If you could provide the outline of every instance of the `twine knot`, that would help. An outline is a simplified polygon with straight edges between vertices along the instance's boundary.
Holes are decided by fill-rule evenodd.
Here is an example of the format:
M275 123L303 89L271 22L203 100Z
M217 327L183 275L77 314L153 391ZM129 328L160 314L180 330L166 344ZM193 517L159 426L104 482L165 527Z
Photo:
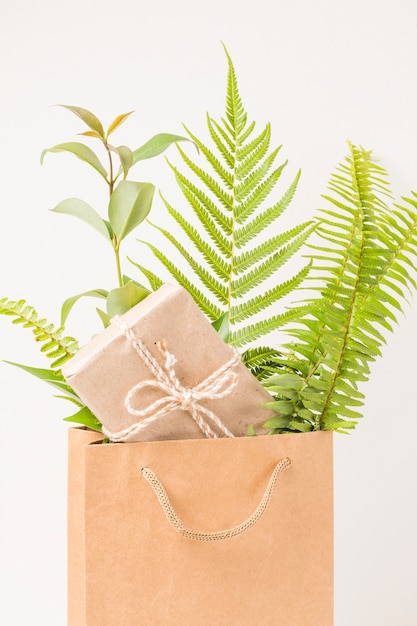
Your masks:
M240 361L240 356L237 350L233 349L232 357L223 365L194 387L184 387L178 378L175 368L177 361L176 357L168 351L162 342L158 342L157 346L164 358L163 364L159 363L140 339L135 335L133 331L119 316L112 317L112 323L118 326L143 361L153 374L154 378L142 381L134 385L128 392L125 399L125 406L127 411L139 419L136 423L116 433L112 433L103 427L103 433L111 440L115 442L121 442L143 430L152 423L174 410L183 410L190 415L207 438L214 438L218 436L206 420L211 421L227 437L235 437L214 412L200 404L203 400L220 399L231 393L238 383L238 375L232 370ZM146 387L152 387L162 391L164 395L143 409L135 408L135 400L136 394Z

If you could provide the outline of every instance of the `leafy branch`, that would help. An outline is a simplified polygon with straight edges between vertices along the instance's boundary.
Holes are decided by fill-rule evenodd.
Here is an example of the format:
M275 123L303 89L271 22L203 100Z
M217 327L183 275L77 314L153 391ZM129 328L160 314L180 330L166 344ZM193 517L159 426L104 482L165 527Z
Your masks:
M108 188L109 200L107 209L108 219L103 218L94 208L82 199L73 197L65 199L51 210L57 213L66 214L82 220L102 235L112 247L115 259L118 287L110 292L103 289L92 289L67 299L63 305L61 313L61 323L63 324L75 303L81 298L86 296L107 299L107 312L97 310L105 326L112 314L110 310L117 299L117 312L122 313L148 295L149 291L134 281L123 275L120 256L121 242L143 222L151 209L155 187L151 183L126 180L131 168L139 161L157 156L174 143L189 140L182 136L164 133L156 135L134 151L124 145L114 146L109 141L110 136L129 118L132 112L124 113L116 117L105 131L102 122L91 112L84 108L75 106L59 105L73 113L85 123L89 130L80 133L82 136L98 140L102 146L108 162L107 170L98 155L88 146L80 142L70 142L58 144L42 151L41 164L48 152L55 153L64 152L72 154L95 170L104 180ZM118 159L118 165L113 159Z

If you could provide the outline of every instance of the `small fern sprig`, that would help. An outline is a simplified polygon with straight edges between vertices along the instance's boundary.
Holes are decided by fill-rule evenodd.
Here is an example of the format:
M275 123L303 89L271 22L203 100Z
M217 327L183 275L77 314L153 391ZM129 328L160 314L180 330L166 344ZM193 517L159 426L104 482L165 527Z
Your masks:
M185 174L168 161L177 183L191 209L191 219L187 218L183 209L177 210L161 195L168 214L182 231L184 242L178 241L169 228L152 224L168 243L163 247L143 241L166 271L191 294L201 309L216 326L228 329L224 336L226 341L239 347L249 345L297 316L297 311L279 313L268 317L264 312L299 286L309 273L308 264L285 282L264 286L303 246L315 226L309 221L277 235L276 221L288 207L295 193L300 175L299 171L281 198L269 204L265 203L278 182L287 163L275 164L280 147L270 150L271 130L269 123L260 133L255 133L255 122L250 123L239 93L235 71L230 55L225 49L228 65L226 104L225 115L219 122L207 115L207 125L213 146L209 147L186 127L187 134L198 148L204 163L192 161L178 145L178 153L190 175ZM134 263L144 274L153 289L163 283L161 278L142 265ZM193 277L179 269L178 265L169 254L168 249L179 255ZM265 366L269 361L269 348L265 353Z
M306 303L308 313L301 317L298 325L287 332L295 339L288 347L291 351L285 362L298 377L293 379L297 384L291 385L291 379L284 380L278 372L267 380L267 386L276 396L276 402L270 405L280 414L265 425L275 432L293 431L294 420L301 420L305 429L330 429L344 432L354 427L361 413L358 409L363 405L364 396L358 387L369 379L371 363L380 355L386 332L392 330L402 309L401 301L416 283L410 273L416 269L414 258L417 254L417 196L404 198L405 206L396 204L394 210L385 202L390 196L387 172L373 161L371 153L350 144L350 153L332 177L329 184L330 194L324 197L333 207L321 211L317 232L320 242L312 247L313 276L320 284L314 288L320 294Z
M27 304L25 300L13 301L3 297L0 301L0 314L11 316L15 319L11 320L13 324L21 324L26 328L30 328L35 336L35 340L42 344L41 350L49 359L55 359L51 364L51 369L59 369L78 349L78 343L74 338L63 335L64 329L62 326L57 328L45 319L40 317L34 308Z

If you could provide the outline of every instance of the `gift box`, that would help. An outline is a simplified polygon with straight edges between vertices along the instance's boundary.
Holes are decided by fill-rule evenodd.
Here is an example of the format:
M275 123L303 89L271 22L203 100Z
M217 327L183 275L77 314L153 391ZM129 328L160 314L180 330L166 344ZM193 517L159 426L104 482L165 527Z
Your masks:
M271 400L270 395L242 362L238 353L232 346L226 344L201 312L188 292L180 287L166 284L123 315L112 320L111 325L80 350L62 369L67 381L103 425L103 432L113 441L144 441L226 436L244 436L250 424L258 428L275 413L260 405Z

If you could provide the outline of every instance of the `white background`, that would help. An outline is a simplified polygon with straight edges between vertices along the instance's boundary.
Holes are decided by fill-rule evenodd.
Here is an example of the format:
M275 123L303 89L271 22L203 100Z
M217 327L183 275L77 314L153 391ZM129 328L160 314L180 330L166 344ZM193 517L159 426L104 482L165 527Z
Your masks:
M134 109L136 113L118 134L118 141L136 148L157 132L182 133L181 121L205 139L205 111L218 118L224 111L226 64L220 40L226 43L236 66L242 97L250 116L261 125L271 120L274 146L282 143L290 174L303 169L301 186L287 218L292 225L310 217L321 202L331 170L345 156L347 139L374 151L390 174L397 197L417 188L417 5L415 0L291 0L226 1L164 0L80 1L24 0L18 3L0 3L0 137L1 159L0 206L0 297L25 298L43 315L58 323L60 303L69 295L94 287L114 287L113 261L105 240L80 222L47 211L65 196L80 196L100 209L106 204L100 177L69 155L47 155L43 168L38 162L42 148L73 139L83 126L65 110L49 106L58 103L85 106L109 123L117 114ZM416 299L386 348L366 389L365 417L351 437L335 436L336 626L415 626L417 622L417 513L415 453L417 437L415 352L417 347ZM63 626L66 622L66 425L59 420L72 408L54 398L46 385L0 362L1 408L1 582L0 623L5 626ZM0 358L44 367L45 363L28 330L13 326L4 318L0 320ZM163 157L137 168L138 179L151 180L171 198L176 192ZM67 330L84 341L97 329L92 301L78 305ZM125 250L137 261L145 253L134 240ZM156 200L153 215L156 220L162 204ZM273 581L264 581L268 594L273 593Z

